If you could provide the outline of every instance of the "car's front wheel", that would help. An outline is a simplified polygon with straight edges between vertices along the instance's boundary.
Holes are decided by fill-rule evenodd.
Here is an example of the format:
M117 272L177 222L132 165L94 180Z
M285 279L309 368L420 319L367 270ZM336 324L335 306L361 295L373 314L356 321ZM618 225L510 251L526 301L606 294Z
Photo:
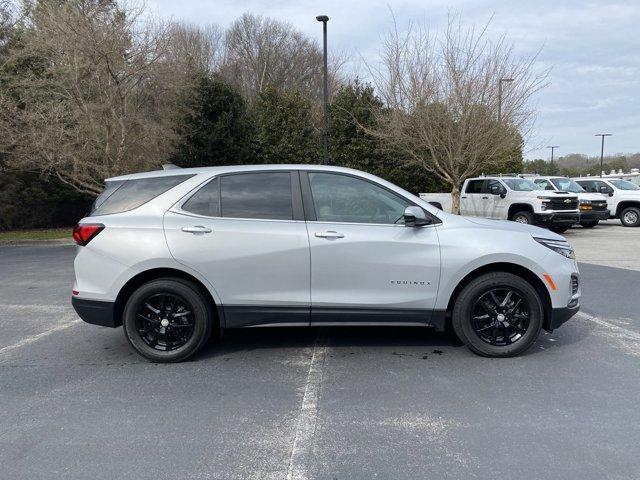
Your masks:
M491 272L475 278L462 289L455 302L452 314L452 324L457 335L472 351L482 356L495 357L509 357L517 355L528 349L537 340L543 321L543 304L538 292L531 284L522 278L508 272Z
M640 209L636 207L627 207L621 212L620 219L623 226L628 227L635 227L640 226Z
M209 339L212 329L212 309L204 295L196 285L183 279L173 278L161 278L143 284L131 295L126 304L123 315L123 325L126 338L137 353L154 362L178 362L184 360L197 352Z

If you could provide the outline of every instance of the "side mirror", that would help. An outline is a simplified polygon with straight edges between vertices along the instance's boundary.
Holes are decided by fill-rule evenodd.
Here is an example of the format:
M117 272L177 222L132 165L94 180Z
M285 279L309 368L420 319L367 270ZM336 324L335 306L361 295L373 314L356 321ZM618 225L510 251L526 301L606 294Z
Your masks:
M608 190L608 196L611 197L614 195L614 192L610 190L609 192Z
M418 227L428 225L432 222L431 221L420 207L414 206L410 206L405 209L404 214L404 218L405 226L410 227Z
M492 185L490 188L490 193L493 195L498 195L502 198L505 198L506 194L506 192L504 188L498 185Z

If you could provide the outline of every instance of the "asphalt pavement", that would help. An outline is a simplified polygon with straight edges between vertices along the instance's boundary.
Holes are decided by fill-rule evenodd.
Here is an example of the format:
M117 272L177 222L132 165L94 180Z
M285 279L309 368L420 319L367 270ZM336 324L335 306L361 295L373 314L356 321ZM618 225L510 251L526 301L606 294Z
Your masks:
M260 329L232 332L185 364L153 365L132 353L120 329L107 329L79 322L69 303L74 246L0 246L0 479L328 479L508 478L529 479L635 479L640 477L640 315L638 307L640 271L581 262L583 292L582 313L551 334L543 333L531 351L514 359L485 359L474 355L452 337L426 329L388 328ZM617 248L622 256L638 258L638 252ZM570 239L585 231L568 233Z

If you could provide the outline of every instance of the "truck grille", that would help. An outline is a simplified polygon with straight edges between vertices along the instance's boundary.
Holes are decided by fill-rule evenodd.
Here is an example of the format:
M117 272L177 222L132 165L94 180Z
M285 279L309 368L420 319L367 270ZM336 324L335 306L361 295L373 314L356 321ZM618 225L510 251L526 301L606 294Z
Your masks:
M567 199L552 199L550 202L549 209L558 211L567 210L578 210L578 199L568 199L571 201L566 202Z

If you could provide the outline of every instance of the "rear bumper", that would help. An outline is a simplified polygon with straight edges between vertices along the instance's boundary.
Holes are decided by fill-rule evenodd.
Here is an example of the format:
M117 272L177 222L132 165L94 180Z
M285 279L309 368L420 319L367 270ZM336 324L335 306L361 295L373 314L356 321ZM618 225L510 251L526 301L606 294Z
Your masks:
M575 224L579 222L580 218L580 213L570 212L565 213L561 212L553 212L551 213L538 213L534 214L534 219L537 224L546 226L550 225L559 226L570 226Z
M575 315L579 310L581 306L577 305L572 307L553 308L551 313L550 318L548 318L545 326L545 330L552 331L559 327Z
M72 305L79 317L84 321L91 324L115 328L122 324L116 320L114 312L114 302L109 302L83 299L76 297L72 297Z
M580 221L585 221L606 220L610 218L610 210L592 210L590 211L585 211L580 213Z

